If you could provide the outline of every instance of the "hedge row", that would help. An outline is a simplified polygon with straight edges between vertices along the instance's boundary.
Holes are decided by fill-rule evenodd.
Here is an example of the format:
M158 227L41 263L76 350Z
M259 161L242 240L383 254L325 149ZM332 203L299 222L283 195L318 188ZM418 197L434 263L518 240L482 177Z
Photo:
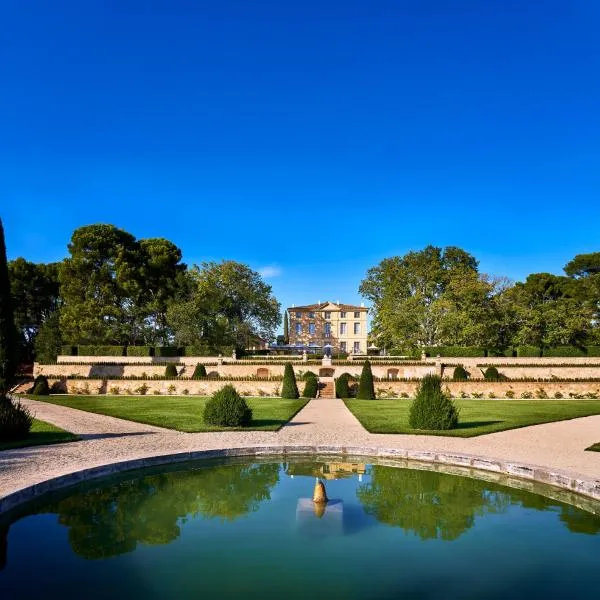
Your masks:
M84 380L137 381L154 381L158 380L181 381L221 381L270 381L275 382L283 380L283 376L271 376L267 377L247 376L214 376L208 375L204 377L170 376L162 375L131 376L113 375L107 376L93 375L87 376L75 374L66 376L49 374L44 376L48 379L65 380Z
M81 345L77 346L63 345L61 348L61 355L66 356L105 356L162 357L195 356L214 356L221 354L224 356L231 356L234 348L226 348L218 352L212 349L194 346L195 347L147 346L124 346L102 345Z
M449 346L427 347L423 349L427 356L433 357L437 356L446 357L515 357L577 357L600 356L600 346L574 347L576 346L560 346L552 348L542 348L524 345L514 348L507 349L502 351L492 350L479 347L463 347Z

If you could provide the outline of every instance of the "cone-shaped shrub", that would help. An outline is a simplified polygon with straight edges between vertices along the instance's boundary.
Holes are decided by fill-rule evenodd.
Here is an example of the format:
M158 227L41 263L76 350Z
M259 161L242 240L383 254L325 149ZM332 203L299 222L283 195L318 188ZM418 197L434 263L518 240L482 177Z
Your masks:
M364 363L360 378L358 392L356 398L359 399L375 399L375 395L372 371L370 361L367 359Z
M453 376L453 380L456 381L467 381L470 375L462 365L458 365L454 370Z
M349 379L349 373L343 373L337 378L335 383L336 393L336 398L350 398Z
M47 378L43 375L38 375L35 379L33 387L31 393L34 395L44 395L46 396L50 394L49 384Z
M251 423L252 415L252 411L245 401L230 383L213 394L207 403L204 412L204 419L205 423L218 426L235 427L245 426Z
M317 375L314 372L310 371L306 371L308 372L305 372L302 378L304 381L308 381L310 379L314 379L318 380L318 379Z
M285 365L284 375L282 387L282 398L287 399L295 399L299 398L299 393L298 389L295 375L292 364L288 362Z
M206 369L204 365L200 363L198 363L195 367L192 377L194 379L199 379L207 376L207 374Z
M178 375L177 369L175 365L171 363L168 363L166 367L165 372L165 376L168 377L177 377Z
M0 442L20 440L25 439L28 435L33 422L33 417L29 411L18 402L14 403L4 396L0 403Z
M318 380L316 376L312 377L305 378L305 384L304 389L302 395L305 398L316 398L318 390Z
M458 423L458 411L449 397L441 390L441 379L438 375L425 375L420 384L415 398L411 405L409 415L409 426L414 429L431 430L447 430L455 428Z
M497 368L493 366L489 366L484 373L484 379L487 381L499 381L501 380L501 376Z

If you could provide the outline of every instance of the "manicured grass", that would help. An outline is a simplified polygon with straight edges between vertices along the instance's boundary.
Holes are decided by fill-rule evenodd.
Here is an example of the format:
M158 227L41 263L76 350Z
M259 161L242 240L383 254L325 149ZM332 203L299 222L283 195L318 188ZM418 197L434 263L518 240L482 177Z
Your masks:
M450 431L427 431L410 429L408 425L409 408L412 401L408 399L380 400L360 400L350 399L345 401L348 407L367 430L373 433L389 433L420 434L463 437L471 437L511 429L550 422L600 414L600 400L514 400L458 399L453 401L460 410L458 428Z
M45 397L36 396L35 399L73 408L186 432L199 432L233 430L230 428L222 428L206 425L203 420L204 407L209 398L206 397L158 396L91 396L58 395ZM251 424L243 430L277 431L285 424L306 404L307 400L287 400L276 398L247 398L248 405L252 408L253 416Z
M7 442L0 442L0 450L4 450L23 447L68 442L80 439L75 435L51 424L40 420L34 419L31 429L27 438L23 440Z
M600 452L600 443L596 443L598 444L595 444L586 449L586 450Z

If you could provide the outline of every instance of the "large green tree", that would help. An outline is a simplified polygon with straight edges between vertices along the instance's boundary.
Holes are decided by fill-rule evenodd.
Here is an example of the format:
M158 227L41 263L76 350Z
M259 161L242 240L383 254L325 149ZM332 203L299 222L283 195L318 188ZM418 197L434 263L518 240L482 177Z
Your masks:
M17 360L17 348L10 282L7 262L3 223L0 218L0 396L4 395L8 389L13 379L16 368Z
M14 312L14 317L18 340L21 351L20 356L22 360L31 361L34 353L35 340L44 322L58 309L60 301L59 294L59 263L33 263L21 258L9 262L9 272Z
M255 335L268 339L272 338L275 330L281 321L280 305L272 294L272 288L262 280L259 274L243 264L233 261L218 262L206 262L189 270L190 290L185 297L171 304L167 313L167 319L177 343L184 345L204 344L216 350L232 346L244 349Z

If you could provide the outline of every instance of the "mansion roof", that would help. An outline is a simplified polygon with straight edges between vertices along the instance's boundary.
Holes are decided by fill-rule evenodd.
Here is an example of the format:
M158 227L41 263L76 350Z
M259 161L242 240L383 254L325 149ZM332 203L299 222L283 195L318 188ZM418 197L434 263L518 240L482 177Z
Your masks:
M350 312L357 311L367 312L367 307L340 303L340 304L327 301L326 302L300 306L292 306L287 309L288 312L299 311L316 311L328 309L333 311L337 310Z

